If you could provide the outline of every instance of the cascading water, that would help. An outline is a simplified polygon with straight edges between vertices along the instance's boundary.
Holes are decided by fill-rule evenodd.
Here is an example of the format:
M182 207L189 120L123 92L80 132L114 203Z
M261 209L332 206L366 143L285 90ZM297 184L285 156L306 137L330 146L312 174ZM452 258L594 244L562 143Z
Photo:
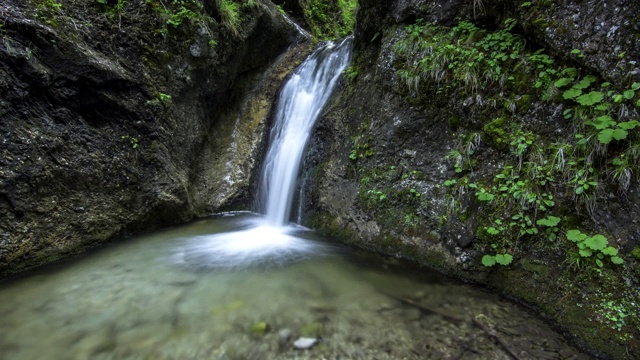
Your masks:
M266 217L252 220L245 225L245 230L191 238L186 246L180 249L176 257L180 262L210 267L242 267L261 263L276 264L304 258L311 255L318 255L327 252L327 247L299 236L306 229L296 225L288 225L301 159L312 129L324 106L330 97L340 75L350 61L352 39L348 38L339 43L329 42L312 53L296 70L281 91L277 108L274 126L271 132L269 149L265 159L258 199Z
M271 224L277 226L283 226L288 223L294 191L302 156L313 126L330 96L340 74L348 64L350 59L351 39L349 38L338 44L330 43L314 52L297 70L286 84L281 92L276 114L275 122L271 135L271 144L266 157L259 196L264 206L263 211Z

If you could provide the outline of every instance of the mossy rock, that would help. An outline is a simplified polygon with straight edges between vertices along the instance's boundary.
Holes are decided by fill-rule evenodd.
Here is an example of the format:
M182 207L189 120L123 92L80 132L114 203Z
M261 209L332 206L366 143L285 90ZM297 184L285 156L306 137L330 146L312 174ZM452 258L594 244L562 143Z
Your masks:
M487 124L483 127L485 142L489 143L493 148L502 152L506 152L509 147L509 137L507 132L504 127L505 127L505 121L504 117L498 117Z
M252 325L250 331L252 335L257 336L262 336L269 332L270 328L269 324L266 322L262 321Z

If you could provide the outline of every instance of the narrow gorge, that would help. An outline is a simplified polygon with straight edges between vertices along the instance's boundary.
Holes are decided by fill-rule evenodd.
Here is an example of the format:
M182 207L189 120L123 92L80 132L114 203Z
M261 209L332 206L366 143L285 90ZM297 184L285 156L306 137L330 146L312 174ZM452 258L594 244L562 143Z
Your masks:
M130 236L182 224L228 210L254 210L281 87L290 74L324 40L353 36L353 56L312 130L295 192L286 211L278 226L294 221L342 244L415 264L485 288L528 307L589 354L602 359L640 358L640 193L640 22L640 3L634 0L530 0L361 0L357 1L175 0L4 0L0 6L0 275L9 282L47 264L85 256L88 250L113 242L126 243ZM557 350L548 358L572 358L574 353ZM432 354L413 349L416 358L438 357L434 346ZM175 283L199 283L191 275ZM173 309L182 316L190 311Z

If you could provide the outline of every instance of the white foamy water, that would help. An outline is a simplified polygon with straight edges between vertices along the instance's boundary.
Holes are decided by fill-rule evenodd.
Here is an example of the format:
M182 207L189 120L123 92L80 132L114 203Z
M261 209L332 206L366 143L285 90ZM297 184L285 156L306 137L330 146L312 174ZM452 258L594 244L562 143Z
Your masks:
M305 234L310 236L310 230L296 226L281 227L270 225L262 216L254 219L239 230L214 234L200 235L184 239L184 245L176 252L175 261L192 267L237 268L259 266L266 267L279 266L309 258L329 255L333 253L333 247L306 238Z
M259 193L260 200L263 205L262 212L266 213L267 221L275 226L283 226L288 223L302 156L314 124L331 95L340 75L349 63L351 51L351 37L338 44L331 42L314 52L295 72L282 89L276 113L275 122L271 134L271 142L265 161Z

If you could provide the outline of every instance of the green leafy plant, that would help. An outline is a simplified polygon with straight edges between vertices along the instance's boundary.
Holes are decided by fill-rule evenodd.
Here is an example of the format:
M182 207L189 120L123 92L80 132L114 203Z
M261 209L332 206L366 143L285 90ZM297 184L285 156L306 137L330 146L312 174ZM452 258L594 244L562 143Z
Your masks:
M535 223L539 226L546 227L545 232L549 240L553 241L557 239L557 235L559 230L558 225L561 219L557 217L550 215L542 219L538 219Z
M239 32L240 18L240 10L237 4L232 0L218 0L218 11L222 20L223 25L234 34L237 35Z
M484 228L487 233L491 235L497 235L503 232L508 229L504 225L500 219L496 219L495 221L494 219L494 225L489 227L485 226Z
M600 234L589 236L576 229L566 231L566 239L575 243L578 248L579 255L584 258L589 258L594 256L596 265L601 268L604 264L603 261L608 255L611 262L618 265L624 263L623 259L618 256L618 250L612 246L608 246L608 239L604 236Z
M361 124L359 133L353 136L352 139L353 144L350 153L348 157L353 161L357 161L359 159L370 157L374 155L375 153L374 149L370 146L371 138L369 134L369 128L366 123Z
M157 95L160 102L166 105L170 103L172 99L171 95L170 95L163 93L158 93Z
M355 80L357 77L359 73L359 69L358 66L352 65L348 67L343 71L346 75L348 80L351 81Z
M121 139L129 142L133 149L136 149L138 146L138 138L126 135L125 136L121 136Z
M506 266L512 263L513 258L511 254L506 253L504 254L488 255L488 254L483 256L482 260L482 264L487 267L491 267L496 264L496 263L501 265Z
M171 95L160 92L157 92L154 99L146 101L148 105L161 105L159 104L165 105L165 106L170 104L172 100L172 99Z
M58 25L57 22L57 18L63 14L62 11L63 4L54 0L45 0L39 2L36 9L35 17L54 27Z

